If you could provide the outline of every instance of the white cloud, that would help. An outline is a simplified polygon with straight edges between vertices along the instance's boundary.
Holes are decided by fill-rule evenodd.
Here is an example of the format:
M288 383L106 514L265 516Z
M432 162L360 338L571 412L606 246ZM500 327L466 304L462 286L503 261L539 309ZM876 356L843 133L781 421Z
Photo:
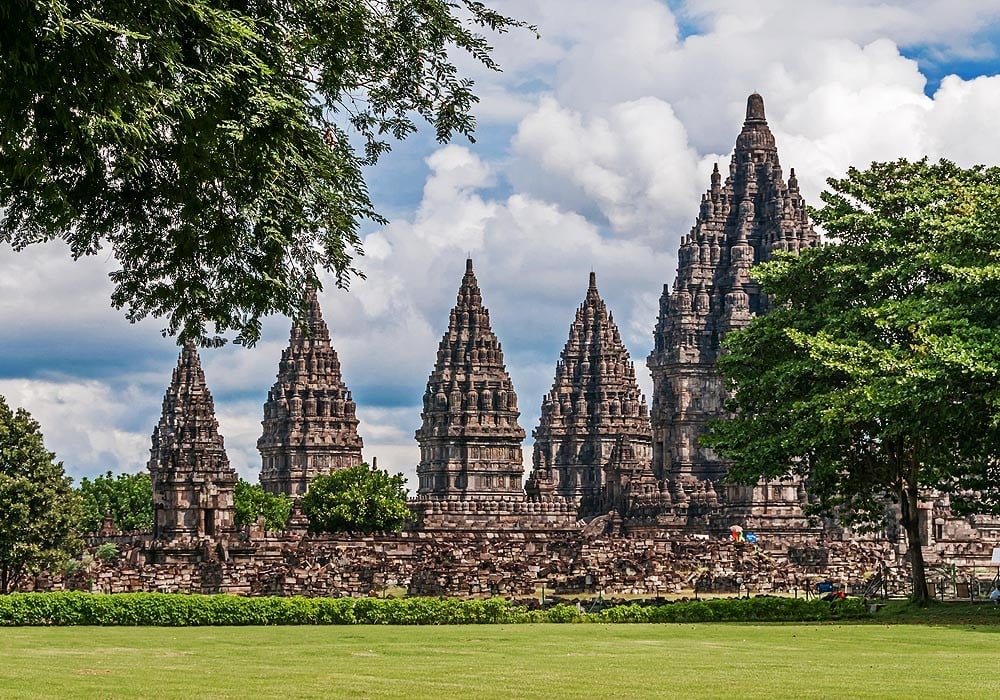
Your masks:
M669 104L656 98L646 97L615 105L604 113L586 118L579 112L562 106L551 97L545 97L535 111L522 120L513 142L516 159L511 168L511 179L517 189L569 209L607 221L613 235L661 240L668 231L675 232L692 219L715 157L700 157L688 143L686 131Z
M91 476L108 470L134 472L144 469L149 458L150 436L154 423L150 423L149 432L125 429L118 426L131 423L135 413L146 415L158 414L158 402L150 393L135 385L117 389L99 381L6 379L0 381L0 393L12 408L25 408L39 424L48 450L55 453L57 459L64 462L68 474L78 479L83 476Z

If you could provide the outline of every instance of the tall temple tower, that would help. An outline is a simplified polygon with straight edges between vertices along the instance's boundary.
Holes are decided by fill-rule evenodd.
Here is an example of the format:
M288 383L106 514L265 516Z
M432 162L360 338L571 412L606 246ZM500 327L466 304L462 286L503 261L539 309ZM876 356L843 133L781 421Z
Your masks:
M533 471L527 485L528 495L533 497L553 493L580 502L581 514L595 513L601 501L605 470L617 443L635 460L648 463L651 456L651 439L646 402L637 385L634 367L612 316L598 292L595 273L591 272L587 293L570 327L569 336L558 363L552 389L543 399L539 424L534 433Z
M523 496L522 442L526 434L517 421L519 415L515 391L505 367L501 345L491 329L488 311L484 307L470 258L458 293L457 304L451 311L448 329L440 342L435 367L429 378L423 399L422 426L415 432L422 456L417 471L419 484L417 494L420 500L436 499L484 501Z
M749 274L752 266L767 259L777 250L794 252L818 245L819 239L811 226L793 169L786 184L783 179L775 141L766 121L762 96L754 94L748 98L745 123L739 135L725 183L716 167L691 232L682 238L678 258L678 270L672 294L665 284L654 334L655 346L647 361L655 386L651 412L654 470L658 477L669 479L675 486L675 500L700 480L718 481L726 473L726 464L709 449L698 446L698 439L706 430L706 422L722 415L726 391L716 368L721 342L729 331L745 327L753 316L766 310L767 300Z
M213 538L218 539L234 532L234 493L238 473L230 466L222 437L219 433L213 399L208 389L195 345L189 341L183 348L163 401L161 419L153 432L151 454L148 466L152 480L154 512L154 540L167 542Z
M260 483L269 492L297 496L305 493L311 480L318 475L362 464L362 440L357 431L356 404L342 379L339 359L331 344L330 333L323 319L315 289L310 289L306 316L300 323L293 322L288 347L283 352L275 382L264 405L263 433L257 443L262 459Z

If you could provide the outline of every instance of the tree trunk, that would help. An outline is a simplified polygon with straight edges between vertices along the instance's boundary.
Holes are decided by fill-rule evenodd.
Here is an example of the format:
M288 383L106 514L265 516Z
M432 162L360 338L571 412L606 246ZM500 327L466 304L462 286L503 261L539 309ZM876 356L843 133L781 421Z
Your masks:
M913 591L911 599L921 607L926 607L930 601L927 587L924 562L922 551L918 504L918 492L916 480L910 480L904 483L900 493L901 515L902 523L906 532L908 552L910 560Z

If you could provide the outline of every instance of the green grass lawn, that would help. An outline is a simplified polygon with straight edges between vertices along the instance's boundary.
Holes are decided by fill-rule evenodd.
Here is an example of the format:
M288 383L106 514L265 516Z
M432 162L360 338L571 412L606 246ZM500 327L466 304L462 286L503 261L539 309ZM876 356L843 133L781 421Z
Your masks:
M514 625L510 626L395 627L93 628L0 628L0 697L38 698L408 698L694 698L1000 698L1000 627L885 625L739 625L735 624L659 625Z

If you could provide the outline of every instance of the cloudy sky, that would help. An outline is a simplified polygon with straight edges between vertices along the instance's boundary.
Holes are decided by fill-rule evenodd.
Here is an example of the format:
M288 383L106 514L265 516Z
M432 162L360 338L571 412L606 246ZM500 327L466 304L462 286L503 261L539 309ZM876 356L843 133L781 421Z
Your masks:
M679 237L690 228L714 162L726 164L742 120L747 94L762 93L785 171L794 166L807 202L817 204L826 178L873 160L943 156L963 164L1000 163L1000 0L693 0L685 3L650 0L492 0L491 5L539 26L540 38L522 31L495 40L503 74L489 74L470 64L480 95L478 141L439 146L427 131L396 147L369 175L373 198L392 223L364 228L366 280L340 292L331 283L320 297L349 386L355 394L367 458L412 476L419 454L412 434L418 426L421 396L463 272L465 256L470 253L520 401L522 426L530 433L591 269L620 327L647 395L651 385L644 367L662 284L673 282ZM109 305L114 260L106 253L72 263L63 245L55 242L16 254L0 246L0 395L39 419L48 444L74 477L143 469L177 349L155 319L131 326ZM288 336L288 320L271 318L257 347L204 350L202 356L231 461L244 477L257 479L261 407Z

